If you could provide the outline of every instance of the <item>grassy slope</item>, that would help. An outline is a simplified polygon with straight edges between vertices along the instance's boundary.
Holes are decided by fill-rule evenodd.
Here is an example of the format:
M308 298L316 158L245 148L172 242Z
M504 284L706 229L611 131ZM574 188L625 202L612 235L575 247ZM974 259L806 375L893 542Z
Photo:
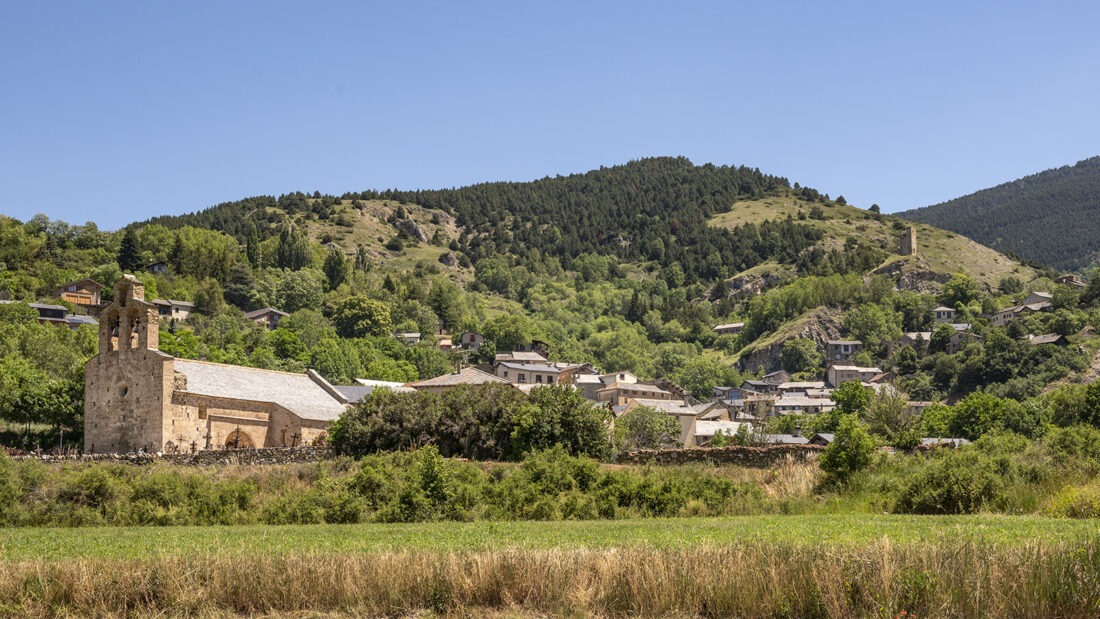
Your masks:
M1034 270L1023 266L1003 255L960 235L924 224L914 224L917 229L919 252L932 270L944 273L965 272L979 282L991 286L996 286L1001 277L1011 274L1026 282L1035 276ZM823 207L825 220L805 219L806 223L825 232L827 248L840 248L848 237L854 237L862 241L881 245L890 252L896 252L899 232L892 227L893 219L885 215L882 222L874 220L867 211L848 205L828 205ZM782 219L789 215L797 217L800 211L808 214L812 204L792 197L772 197L734 203L730 211L718 215L711 219L711 224L720 227L731 227L746 223L758 223L770 219Z
M1092 521L1022 516L950 516L938 517L853 514L819 516L779 515L712 518L650 519L615 521L514 522L267 526L157 527L49 529L0 529L0 561L87 559L123 559L211 554L227 556L319 553L352 554L398 550L469 551L513 548L534 549L563 548L618 548L633 547L680 548L746 542L840 546L863 545L887 539L899 545L962 541L979 545L1019 544L1054 539L1072 543L1097 533Z
M397 252L384 248L385 243L397 235L397 229L386 220L399 204L393 201L374 200L364 201L361 209L351 206L351 201L343 201L335 207L332 218L326 221L312 220L308 222L309 237L318 244L327 233L348 256L352 256L359 246L364 246L374 262L383 273L399 273L412 271L418 262L425 261L437 266L444 272L458 279L473 279L470 270L446 266L438 262L439 258L450 251L446 246L437 246L424 242L412 244L408 242L402 251ZM459 236L459 230L449 215L433 210L406 204L405 208L409 218L416 222L430 239L438 230L447 243ZM352 222L352 227L339 225L337 222L342 215ZM439 224L432 224L433 215L438 216Z

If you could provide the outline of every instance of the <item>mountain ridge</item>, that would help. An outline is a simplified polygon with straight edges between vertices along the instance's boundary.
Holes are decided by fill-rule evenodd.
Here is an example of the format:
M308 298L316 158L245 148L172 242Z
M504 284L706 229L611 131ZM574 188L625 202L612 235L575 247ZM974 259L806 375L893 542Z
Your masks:
M1080 270L1094 264L1100 256L1100 155L1068 165L1046 170L937 204L896 213L897 217L928 224L962 234L994 249L1062 270Z

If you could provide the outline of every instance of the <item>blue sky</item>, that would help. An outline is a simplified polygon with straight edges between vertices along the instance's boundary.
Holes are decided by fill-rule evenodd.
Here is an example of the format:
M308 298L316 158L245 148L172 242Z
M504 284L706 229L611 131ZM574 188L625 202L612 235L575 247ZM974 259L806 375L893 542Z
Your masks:
M7 2L0 6L0 163L1 213L24 220L38 212L76 223L92 220L109 229L158 214L182 213L253 195L316 190L337 194L369 188L441 188L495 180L528 180L658 155L684 155L699 163L750 165L866 206L876 201L888 212L935 203L1018 177L1100 154L1100 36L1100 3L930 2L678 3L632 2L457 3L269 2Z

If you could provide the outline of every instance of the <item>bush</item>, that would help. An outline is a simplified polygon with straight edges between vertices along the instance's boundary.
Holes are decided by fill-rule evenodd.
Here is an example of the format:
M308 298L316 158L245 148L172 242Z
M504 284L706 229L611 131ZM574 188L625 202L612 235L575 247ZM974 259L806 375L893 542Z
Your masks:
M855 414L841 416L833 442L829 444L820 459L820 466L831 482L844 483L856 472L864 468L870 463L874 450L874 442L864 427L860 424Z
M659 449L679 446L680 425L675 418L652 407L640 406L617 418L615 426L616 447L621 451L627 451L639 449Z
M995 498L1003 484L1004 480L993 459L973 449L940 450L929 465L908 480L902 487L894 508L895 513L924 514L963 514L976 512Z

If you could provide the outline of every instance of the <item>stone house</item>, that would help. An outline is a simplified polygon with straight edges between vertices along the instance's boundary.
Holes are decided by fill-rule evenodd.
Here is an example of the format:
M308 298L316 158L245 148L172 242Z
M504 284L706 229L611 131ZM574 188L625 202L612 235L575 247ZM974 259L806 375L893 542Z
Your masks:
M601 389L597 393L596 400L600 402L609 402L613 405L618 406L626 405L631 401L636 399L660 401L673 401L673 393L657 386L638 383L620 383L616 382Z
M855 355L863 350L863 343L858 340L832 340L826 342L825 350L826 354L826 363L830 364L838 362L848 361Z
M955 318L956 314L956 310L952 308L944 306L939 306L933 310L935 322L938 323L951 323Z
M485 339L483 335L472 331L468 331L460 334L459 345L462 349L476 353L484 343Z
M734 323L729 323L716 325L713 329L717 335L734 335L738 334L743 330L745 323L743 322L738 322Z
M1040 303L1052 303L1053 297L1051 293L1038 291L1032 291L1021 303L1021 305L1028 305Z
M843 383L852 381L869 382L882 374L882 370L877 367L862 367L849 365L835 364L827 369L826 378L826 382L833 387L837 387Z
M510 382L520 384L566 384L572 382L568 379L572 373L564 373L555 366L548 364L524 364L508 362L496 363L495 375Z
M405 384L405 387L420 391L425 391L437 393L441 393L460 385L480 385L490 383L510 384L508 380L472 367L467 367L457 372Z
M991 316L990 321L993 326L1004 326L1020 317L1040 312L1048 312L1053 311L1053 305L1049 302L1036 302L1038 303L1025 304L1009 307L997 312Z
M99 327L99 353L85 365L85 453L183 451L219 448L296 446L315 443L324 436L330 424L347 408L347 399L315 371L299 374L173 358L159 350L159 314L157 306L145 299L143 283L128 274L115 285L114 301L103 310Z
M186 301L167 299L155 299L152 303L157 308L159 317L166 319L173 319L177 321L184 321L188 319L190 315L194 310L194 304Z
M1058 277L1055 281L1060 284L1080 289L1086 288L1087 285L1080 276L1073 274L1069 274Z
M278 324L281 319L289 316L289 314L275 308L269 307L264 308L245 313L244 318L264 326L270 330L277 328Z

